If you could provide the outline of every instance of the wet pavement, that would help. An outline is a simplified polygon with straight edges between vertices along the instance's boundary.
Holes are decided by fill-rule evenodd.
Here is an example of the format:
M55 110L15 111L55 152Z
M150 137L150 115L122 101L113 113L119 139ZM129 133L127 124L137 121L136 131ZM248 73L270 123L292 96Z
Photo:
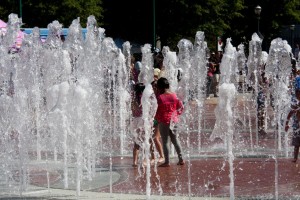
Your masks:
M220 157L211 157L207 158L199 157L193 157L186 160L186 165L180 166L176 165L177 159L173 158L171 161L171 166L167 168L161 168L154 165L150 166L150 185L147 186L147 167L141 166L137 168L131 166L132 161L132 157L114 157L112 161L113 165L111 171L109 166L110 160L109 158L102 160L102 167L96 169L96 175L92 181L87 180L82 182L82 190L78 198L76 196L76 186L71 184L69 189L64 190L62 185L58 183L63 181L62 176L58 170L48 174L50 178L48 183L46 176L46 170L31 170L31 184L27 191L22 193L22 197L28 199L147 199L146 191L147 187L151 189L149 198L154 199L229 199L234 196L237 199L276 199L276 195L281 199L300 199L300 165L297 163L292 163L290 158L271 157L251 158L247 158L238 157L234 159L234 183L231 182L229 177L230 173L228 159ZM15 194L5 195L2 191L0 199L21 199L19 194ZM231 194L230 185L234 184L234 190Z
M197 133L192 131L189 135L181 134L180 141L185 153L184 157L186 164L182 166L176 165L177 160L173 155L170 167L156 167L160 163L155 163L147 168L141 163L139 167L132 167L132 157L128 155L111 157L99 156L97 162L93 180L88 180L87 174L83 174L85 177L81 184L80 194L76 193L76 182L69 181L69 189L63 189L63 173L61 169L62 163L46 161L29 163L30 185L22 194L18 193L17 185L15 190L4 184L4 180L0 180L0 199L118 199L209 199L213 200L218 199L300 199L300 161L296 163L291 163L291 147L283 142L289 138L282 134L282 148L278 148L278 144L275 135L275 130L269 127L267 135L261 137L253 131L250 133L242 128L235 133L234 148L233 174L230 173L230 165L227 152L219 141L211 141L209 137L211 130L215 120L213 111L217 103L217 98L206 99L206 109L204 119L205 124L200 139ZM70 175L76 175L75 166L69 166ZM15 179L21 179L16 172ZM229 178L232 174L233 181Z
M161 191L163 195L172 195L200 197L231 197L230 190L229 165L228 160L221 158L191 158L184 167L176 165L177 160L175 158L170 168L159 168L155 169L155 165L151 167L151 190L152 194L159 195ZM300 182L299 178L300 174L300 166L296 163L292 163L291 159L270 157L268 158L236 158L233 165L234 169L234 196L238 198L253 197L275 197L277 191L279 196L284 197L300 197ZM139 169L131 168L131 159L119 159L119 164L123 168L114 168L123 176L122 180L112 187L113 192L118 193L126 192L136 194L136 193L143 194L146 192L146 179L147 173L143 172L147 169L141 168L141 174L139 174ZM109 192L109 187L97 190L101 192ZM114 163L117 163L118 158L115 158ZM276 171L279 173L276 176ZM275 170L277 164L277 170Z

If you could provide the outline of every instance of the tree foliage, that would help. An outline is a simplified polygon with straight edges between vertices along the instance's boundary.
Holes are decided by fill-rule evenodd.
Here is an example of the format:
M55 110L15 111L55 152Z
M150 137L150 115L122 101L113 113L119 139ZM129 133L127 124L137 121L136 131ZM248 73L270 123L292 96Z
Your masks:
M280 34L283 27L287 25L300 23L300 1L298 0L239 0L208 0L204 1L190 0L159 0L158 10L161 10L156 14L160 17L157 22L157 31L160 36L166 45L176 48L176 43L182 38L193 40L196 31L204 31L210 49L216 50L217 38L220 35L224 40L227 38L232 38L232 43L236 46L241 43L246 43L250 40L253 33L257 32L258 22L254 10L257 5L259 5L263 8L260 17L260 31L264 38L264 48L267 49L267 45L269 45L272 39L282 36Z
M181 37L193 40L193 39L197 31L201 31L205 32L206 41L208 39L211 48L215 48L217 37L222 35L231 28L230 21L244 17L239 13L243 9L242 0L231 1L219 0L208 0L204 1L190 0L191 1L183 0L160 0L158 7L159 12L157 14L159 18L157 24L158 33L168 45L174 47Z
M106 35L115 38L120 38L131 41L141 43L141 44L148 43L152 44L153 23L152 6L152 1L148 0L132 0L128 1L124 0L103 0L104 16L103 23L104 23L103 27L106 31Z
M7 21L8 15L12 13L20 14L20 7L19 3L22 2L22 20L24 24L23 28L24 27L38 27L43 28L47 27L47 25L55 20L57 20L61 23L67 28L75 18L79 17L81 22L82 27L86 27L86 20L89 15L94 15L100 24L103 18L102 4L102 0L63 0L65 1L57 0L46 1L38 0L26 0L21 1L17 0L4 0L4 2L1 0L0 9L0 19Z
M66 27L70 25L73 19L80 17L82 26L86 28L86 20L88 16L93 15L96 17L99 26L105 28L107 36L144 44L146 43L155 44L155 38L159 35L163 46L168 46L173 50L177 50L177 44L180 39L185 38L193 41L197 31L204 31L210 49L215 50L217 42L217 37L221 36L224 40L230 37L235 46L241 43L246 43L250 40L253 33L257 31L258 27L258 20L254 12L254 8L259 4L262 8L259 23L259 29L264 38L263 43L269 45L271 40L280 36L282 29L287 26L300 23L300 0L207 0L203 1L195 0L131 0L127 1L123 0L53 0L49 1L35 0L23 0L23 14L22 18L25 25L22 27L45 27L56 19ZM1 0L0 9L0 18L6 21L9 13L19 13L19 0Z

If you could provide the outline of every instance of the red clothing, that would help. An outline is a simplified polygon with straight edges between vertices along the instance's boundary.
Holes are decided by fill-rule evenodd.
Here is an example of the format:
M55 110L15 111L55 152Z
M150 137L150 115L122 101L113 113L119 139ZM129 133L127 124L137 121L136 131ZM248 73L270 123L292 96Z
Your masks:
M160 95L159 95L157 99L158 106L155 118L158 122L169 124L170 124L171 119L174 122L178 122L178 115L180 115L183 111L183 105L181 101L180 101L175 93L165 93Z
M213 74L215 71L214 65L211 61L208 66L209 66L207 72L207 76L212 77L213 77Z

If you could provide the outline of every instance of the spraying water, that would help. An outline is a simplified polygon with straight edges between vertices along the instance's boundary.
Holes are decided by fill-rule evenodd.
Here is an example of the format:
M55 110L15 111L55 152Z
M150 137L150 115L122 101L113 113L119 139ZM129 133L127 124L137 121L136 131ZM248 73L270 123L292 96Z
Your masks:
M206 65L207 67L207 44L205 40L204 32L198 31L195 37L195 41L193 49L194 49L191 64L192 66L190 72L190 84L193 98L196 100L197 105L198 125L196 129L198 130L198 148L200 154L201 148L201 138L202 124L201 126L203 112L204 108L205 92L206 80L207 70Z
M117 47L112 38L105 36L105 30L98 26L94 16L89 16L87 24L87 32L84 40L79 19L75 19L70 26L68 36L64 42L61 39L62 24L55 20L48 25L49 35L43 44L40 39L38 27L34 28L33 33L25 36L20 52L12 51L22 20L12 13L9 17L7 33L4 37L0 36L0 82L0 100L1 160L1 178L7 187L7 191L13 193L17 191L21 195L31 183L29 177L33 168L45 168L48 189L52 188L50 175L53 170L61 171L62 175L63 188L76 190L77 199L82 193L84 182L93 180L106 157L109 161L107 166L109 174L109 192L113 194L114 157L120 155L122 158L132 151L129 147L132 143L128 128L131 122L130 101L130 83L131 55L129 42L123 43L123 51ZM183 134L187 159L188 181L187 187L189 197L192 197L193 180L192 161L203 149L203 124L207 56L207 46L203 32L199 31L196 35L194 45L190 40L183 39L178 42L178 55L165 46L162 52L164 59L164 75L169 79L171 88L185 104L185 111L179 129ZM234 172L233 168L234 152L240 146L234 146L235 115L242 119L248 117L249 121L248 128L244 119L243 126L251 133L251 114L249 105L245 106L243 116L236 114L235 106L236 88L233 81L236 80L236 72L244 69L244 64L248 66L247 82L256 88L257 79L249 74L257 74L262 63L261 40L254 34L250 43L248 61L245 56L244 47L240 45L238 53L228 38L221 66L221 77L218 104L215 111L216 121L210 139L221 138L229 165L230 189L230 198L234 199ZM285 41L277 39L272 42L266 66L266 73L272 84L274 93L276 118L273 123L278 126L276 149L274 153L277 167L277 156L281 148L281 124L289 104L288 79L290 60L290 49ZM149 141L152 135L152 120L157 106L151 85L153 78L153 57L150 44L145 44L142 49L143 59L139 81L146 85L142 101L145 136L143 146L145 152L142 157L146 159L146 194L148 200L151 196L151 170L149 158ZM275 196L278 197L278 166L275 170ZM20 177L18 181L12 177L16 173ZM184 187L176 183L176 191ZM159 170L155 169L156 177L159 177ZM215 153L213 149L208 147L208 151ZM253 142L251 137L251 149L253 150ZM164 188L161 184L160 195ZM197 142L196 148L191 147Z
M234 120L234 111L233 107L235 99L236 91L236 86L232 83L234 79L232 77L235 73L237 65L236 64L236 50L231 43L231 39L227 39L227 41L224 55L223 56L221 66L221 74L222 74L220 82L219 93L220 100L215 110L216 117L216 121L215 126L211 135L211 139L219 138L222 139L227 150L227 157L230 169L230 175L229 173L230 181L230 199L234 200L234 182L233 163L234 159L233 148L233 143L234 128L233 124Z
M283 128L283 122L286 118L286 112L289 108L290 103L289 84L290 81L289 76L291 72L290 66L291 64L291 48L286 41L279 38L272 40L271 44L270 51L266 66L266 72L270 77L273 83L272 88L274 92L273 94L276 101L274 102L275 112L275 122L277 129L277 133L275 133L276 142L275 147L274 157L275 161L275 181L274 179L275 187L275 198L278 199L278 167L278 151L281 150L282 146L281 142L282 138L281 136Z

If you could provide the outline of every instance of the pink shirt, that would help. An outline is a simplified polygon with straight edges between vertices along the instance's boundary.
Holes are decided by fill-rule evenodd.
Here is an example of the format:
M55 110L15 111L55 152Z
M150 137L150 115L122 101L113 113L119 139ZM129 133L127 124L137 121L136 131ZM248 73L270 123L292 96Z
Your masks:
M207 76L212 77L213 77L213 74L215 70L214 69L213 63L210 62L209 65L207 72Z
M181 101L180 101L175 93L165 93L160 95L159 95L157 99L158 106L155 118L158 122L169 124L170 124L171 119L174 122L178 122L178 115L180 115L183 111L183 105Z

